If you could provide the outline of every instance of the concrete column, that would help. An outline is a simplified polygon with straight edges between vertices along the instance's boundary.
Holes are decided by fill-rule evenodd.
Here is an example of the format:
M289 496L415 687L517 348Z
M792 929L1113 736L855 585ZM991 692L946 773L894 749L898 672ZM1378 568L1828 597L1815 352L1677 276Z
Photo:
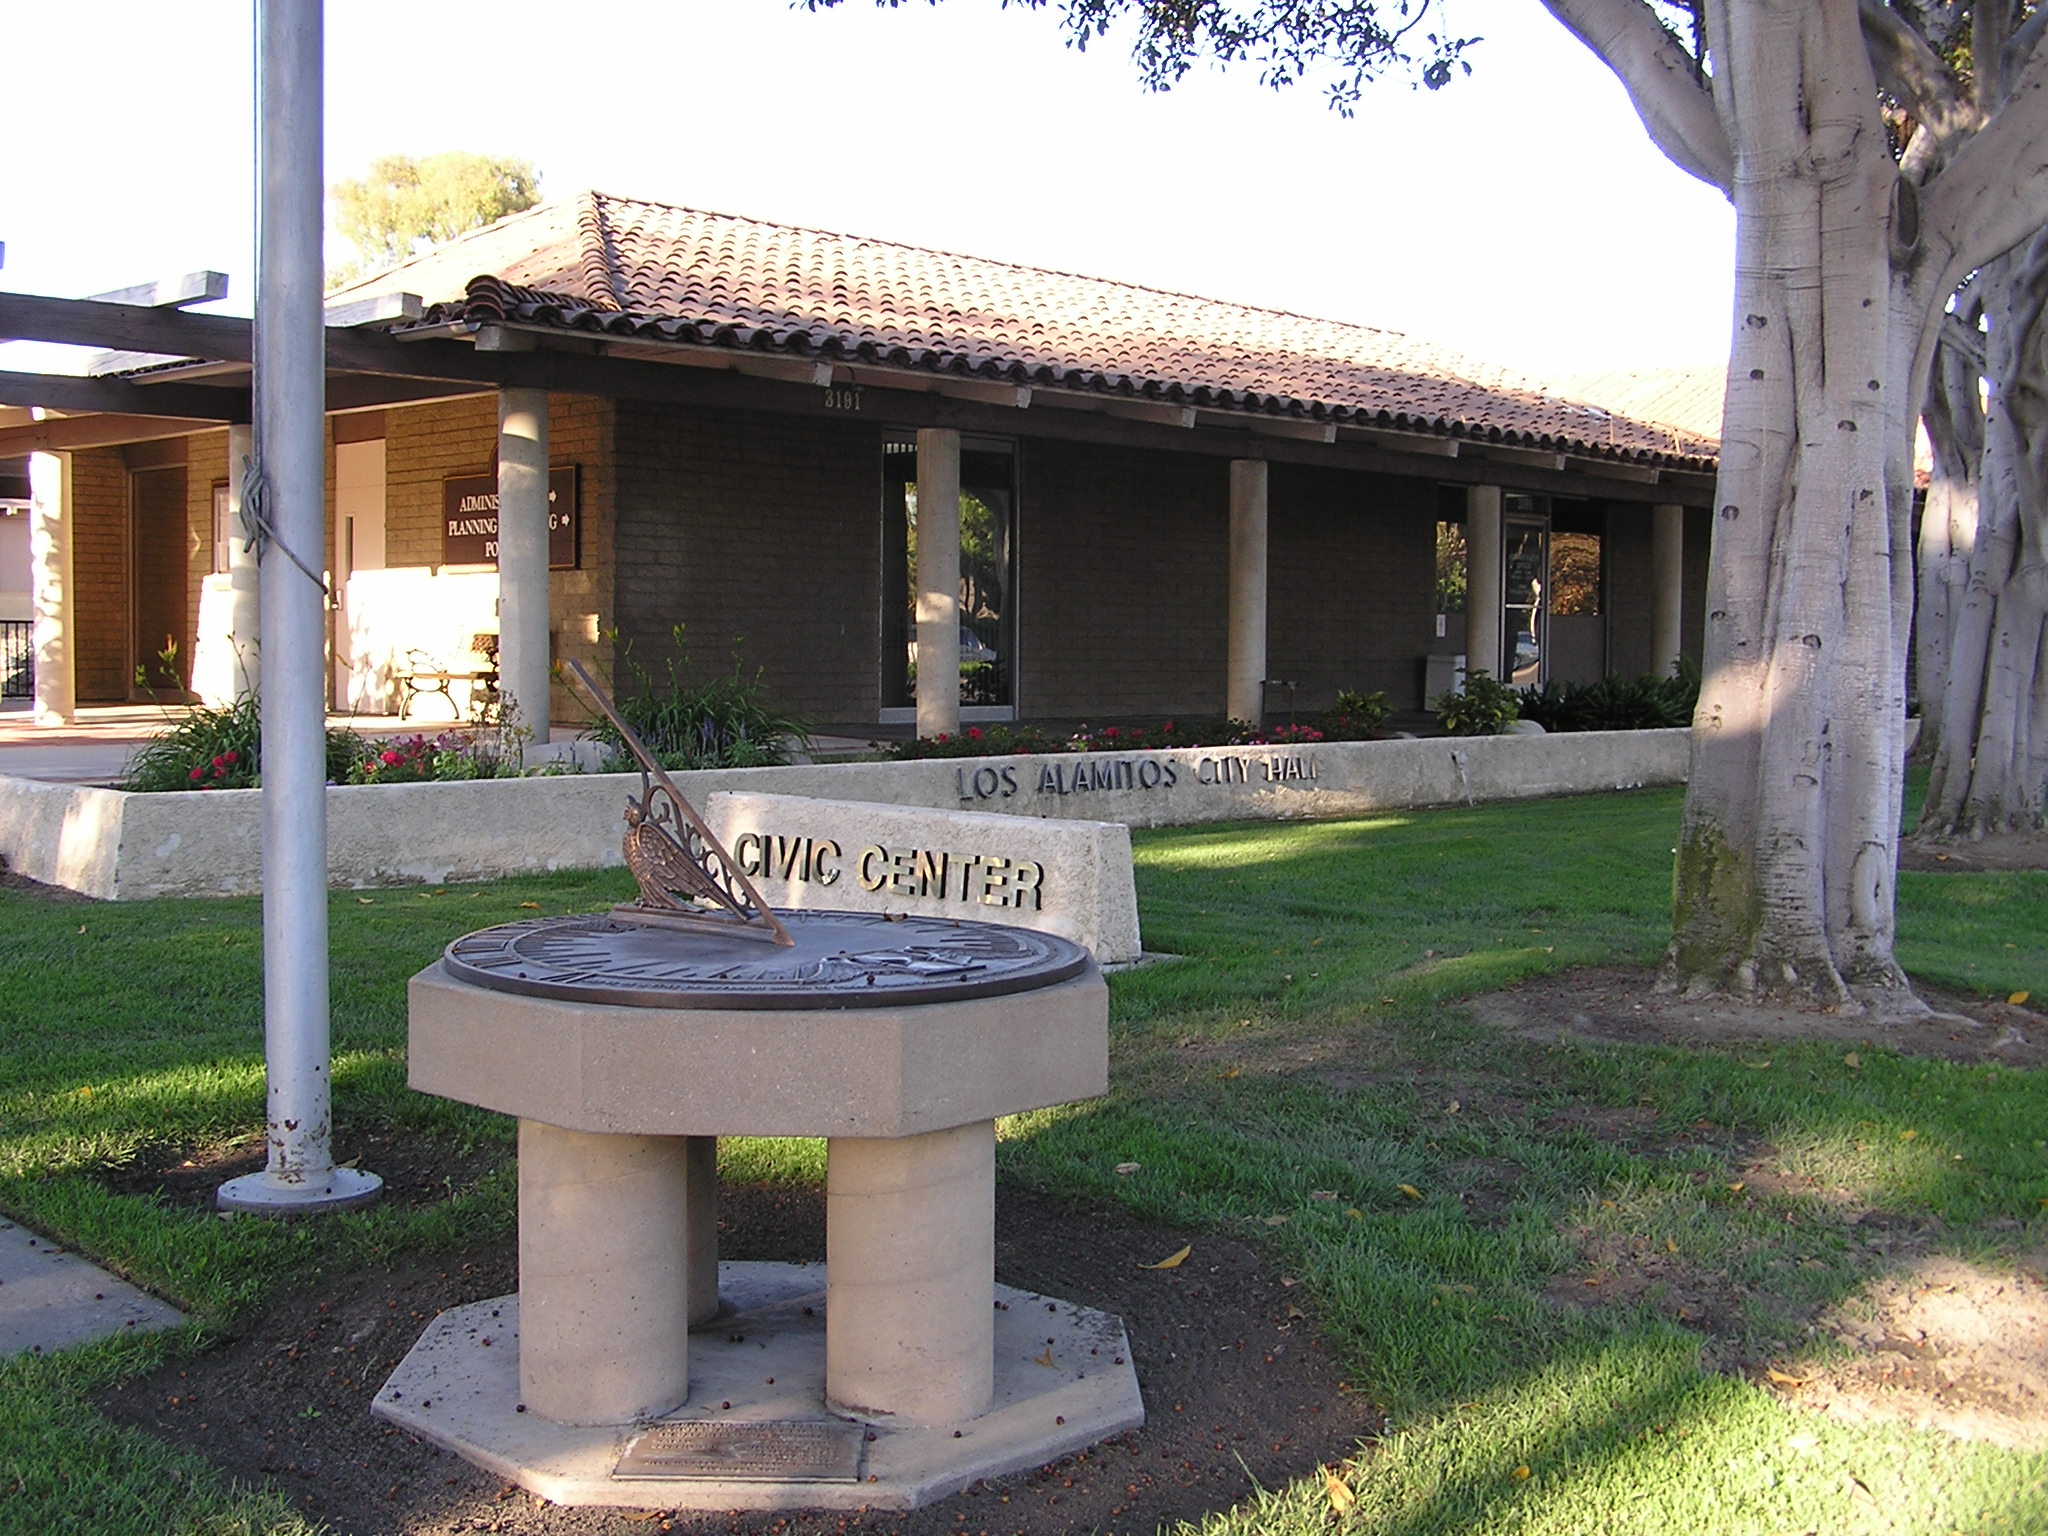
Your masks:
M680 1406L688 1396L689 1138L585 1133L523 1119L518 1126L519 1368L521 1397L533 1414L572 1426L621 1424L655 1418Z
M548 394L540 389L500 390L498 453L499 688L507 707L516 707L518 723L532 730L535 745L549 741L550 707L548 504Z
M959 590L960 568L959 525L960 437L956 429L928 428L918 430L916 596L917 679L916 684L916 729L919 736L957 733L960 727L959 684Z
M1233 460L1230 467L1228 633L1226 711L1228 717L1255 725L1261 724L1264 711L1264 681L1267 675L1268 513L1268 464L1262 460Z
M710 1320L719 1312L717 1223L718 1217L717 1138L712 1136L683 1137L688 1165L687 1266L690 1326L694 1327Z
M988 1409L994 1386L993 1260L994 1122L983 1122L900 1139L834 1138L828 1148L827 1209L826 1402L831 1409L858 1417L915 1425L956 1424Z
M232 657L230 671L235 695L260 696L260 610L258 560L242 522L245 461L254 455L254 428L248 424L231 424L228 429L227 454L227 500L231 537L228 555L228 571L230 590L228 642Z
M1483 670L1497 680L1502 680L1501 620L1504 597L1502 494L1499 486L1477 485L1468 488L1466 539L1467 548L1466 663L1468 672Z
M34 662L34 719L38 725L66 725L75 717L76 618L72 572L72 466L70 454L37 453L30 456L31 509L30 518L30 559Z
M1652 638L1651 671L1658 676L1675 672L1683 649L1683 508L1674 504L1656 504L1652 510Z

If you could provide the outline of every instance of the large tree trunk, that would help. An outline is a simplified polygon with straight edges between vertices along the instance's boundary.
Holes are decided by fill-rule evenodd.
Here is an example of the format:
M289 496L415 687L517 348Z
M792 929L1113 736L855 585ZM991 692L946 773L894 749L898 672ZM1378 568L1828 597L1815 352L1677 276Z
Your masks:
M1878 108L1878 93L1853 4L1754 0L1713 9L1717 101L1736 153L1732 195L1738 215L1737 294L1709 590L1704 672L1677 872L1676 921L1667 974L1685 987L1787 991L1841 1006L1911 1007L1911 994L1893 957L1893 884L1903 767L1904 659L1912 590L1906 547L1911 491L1911 437L1925 378L1929 310L1914 281L1911 231L1896 229L1901 180Z
M1914 690L1921 704L1921 730L1916 750L1925 758L1935 754L1942 738L1941 709L1950 681L1956 622L1967 577L1968 553L1975 543L1985 432L1979 385L1985 367L1980 329L1983 291L1981 277L1964 292L1942 327L1923 417L1931 449L1931 476L1917 539L1914 638Z
M2044 653L2044 619L2048 619L2048 572L2044 572L2044 497L2048 497L2048 339L2042 316L2048 300L2048 231L2017 251L1986 265L1976 282L1989 330L1981 371L1989 385L1988 408L1980 413L1974 386L1966 401L1943 401L1953 418L1980 414L1981 470L1972 516L1951 516L1946 528L1928 529L1936 509L1931 498L1922 536L1922 587L1950 600L1948 609L1923 608L1919 625L1944 648L1942 675L1922 681L1927 716L1935 722L1929 790L1917 832L1929 840L1982 837L2040 828L2048 782L2048 653Z

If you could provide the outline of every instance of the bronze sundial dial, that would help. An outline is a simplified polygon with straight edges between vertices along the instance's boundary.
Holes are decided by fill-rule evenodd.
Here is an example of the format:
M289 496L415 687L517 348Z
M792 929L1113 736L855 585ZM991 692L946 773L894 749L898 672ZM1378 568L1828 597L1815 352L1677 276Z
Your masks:
M534 919L478 931L458 939L445 951L444 966L452 977L485 988L573 1001L684 1009L840 1009L992 996L1049 986L1081 973L1089 963L1086 950L1058 936L1010 927L923 916L897 918L871 913L792 910L777 913L792 942L771 947L740 935L644 924L607 914Z

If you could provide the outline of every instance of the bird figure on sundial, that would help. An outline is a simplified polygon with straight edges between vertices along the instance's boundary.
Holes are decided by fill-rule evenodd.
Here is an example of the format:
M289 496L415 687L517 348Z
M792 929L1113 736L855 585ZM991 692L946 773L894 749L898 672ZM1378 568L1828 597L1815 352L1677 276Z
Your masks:
M628 797L622 853L641 893L639 901L615 906L614 915L626 921L672 927L708 927L761 938L786 947L794 942L784 924L768 906L732 858L579 661L570 658L564 667L599 707L642 767L641 795Z
M657 907L675 905L679 899L704 900L744 917L727 892L717 883L678 838L657 822L649 819L641 798L629 796L624 818L628 826L622 843L625 861L640 887L643 903Z

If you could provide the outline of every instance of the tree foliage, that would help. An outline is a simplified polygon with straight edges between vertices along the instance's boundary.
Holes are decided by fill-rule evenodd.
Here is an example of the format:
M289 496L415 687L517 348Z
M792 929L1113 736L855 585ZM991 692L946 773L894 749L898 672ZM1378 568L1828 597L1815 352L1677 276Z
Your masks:
M450 151L421 158L395 154L378 159L362 179L338 181L331 190L336 230L357 249L357 260L335 274L337 282L397 264L421 250L533 206L538 201L540 177L529 161L460 151Z
M1471 71L1463 53L1480 39L1427 29L1440 7L1436 0L1400 0L1383 5L1367 0L1083 0L1003 0L1034 11L1055 3L1073 46L1082 51L1126 24L1133 30L1132 56L1143 82L1156 91L1171 88L1205 57L1221 64L1252 63L1265 84L1280 88L1314 76L1323 80L1332 105L1346 115L1368 85L1388 74L1402 74L1434 90ZM802 0L811 11L836 7L842 0ZM893 9L904 0L877 0Z

